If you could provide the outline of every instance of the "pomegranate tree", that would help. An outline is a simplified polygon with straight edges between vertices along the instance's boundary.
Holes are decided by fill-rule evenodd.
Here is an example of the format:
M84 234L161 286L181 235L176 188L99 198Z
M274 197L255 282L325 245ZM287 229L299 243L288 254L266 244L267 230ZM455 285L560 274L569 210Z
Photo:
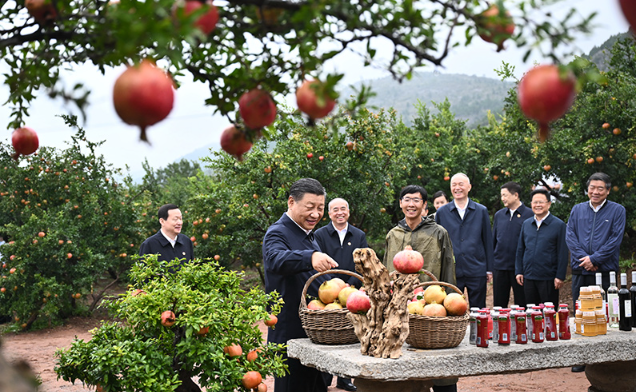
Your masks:
M484 41L496 44L497 46L497 51L501 51L503 48L503 42L512 36L515 29L515 25L509 12L495 4L494 4L478 16L477 30L479 35Z
M119 76L114 85L113 100L116 112L126 124L139 126L141 130L140 139L147 142L146 128L159 122L166 118L172 110L174 101L174 84L171 78L162 70L158 68L151 61L145 60L138 65L130 67Z
M250 150L253 144L251 141L247 140L245 133L238 129L234 125L230 125L229 127L224 130L222 134L220 143L223 150L229 154L236 157L240 161L242 161L242 157L244 153Z
M259 88L255 88L243 94L239 99L239 108L240 114L246 126L252 129L257 129L270 125L275 119L277 111L275 103L268 92Z
M401 273L405 274L418 273L422 268L424 263L423 256L417 251L413 250L411 246L406 246L404 249L396 254L393 259L393 264L396 270Z
M219 14L217 8L213 5L211 0L206 1L204 2L196 0L188 0L184 2L181 1L175 4L173 11L173 17L187 17L194 12L204 7L208 10L199 17L193 24L206 35L208 35L214 30L219 19Z
M307 80L297 89L296 94L297 103L299 110L308 115L312 119L318 119L327 116L333 109L335 107L336 101L330 97L325 84L317 80Z
M33 153L38 149L39 145L39 140L37 134L33 129L26 127L22 127L15 130L12 135L12 144L16 152L13 154L13 158L17 160L20 155L29 155Z
M539 125L539 139L544 142L549 135L548 123L555 120L564 115L573 102L576 95L575 88L576 80L572 72L562 73L556 65L541 65L532 69L524 75L518 86L518 101L521 109L525 116L537 121Z

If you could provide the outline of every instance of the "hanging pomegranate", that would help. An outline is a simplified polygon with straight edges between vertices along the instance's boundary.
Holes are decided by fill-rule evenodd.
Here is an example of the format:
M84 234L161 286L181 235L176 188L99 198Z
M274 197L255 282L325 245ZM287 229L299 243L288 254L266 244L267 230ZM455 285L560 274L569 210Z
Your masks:
M251 149L253 143L247 140L245 133L236 128L234 125L231 125L223 131L220 142L221 148L229 154L235 156L241 162L243 154Z
M39 145L39 140L37 134L33 129L26 127L22 127L15 130L12 135L12 144L16 152L13 155L13 157L16 161L20 155L29 155L33 153L38 149Z
M336 101L329 96L324 84L317 80L311 81L307 80L296 90L296 97L299 110L308 115L312 119L318 119L327 116L333 109L335 107Z
M246 126L252 129L256 129L268 126L275 120L277 111L275 103L268 92L259 88L255 88L243 94L239 99L239 110L242 118Z
M525 116L538 122L539 126L539 140L543 142L549 137L549 130L548 123L557 119L564 115L572 104L576 95L575 88L575 84L576 80L573 74L568 71L564 76L557 66L553 65L541 65L532 69L525 74L518 86L518 100L521 110Z
M193 24L200 29L205 35L209 35L214 30L219 19L219 14L217 8L213 5L211 0L206 1L188 0L184 2L180 1L176 3L173 9L173 17L185 17L205 6L208 10L198 18Z
M619 0L620 6L624 15L631 27L632 31L636 28L636 2L633 0Z
M497 5L493 5L477 17L477 30L479 35L484 41L496 44L498 53L503 49L503 42L508 39L513 35L515 29L515 25L509 12Z
M146 128L159 122L166 118L172 110L174 102L174 84L171 78L162 70L158 68L151 61L145 60L138 65L130 67L119 76L115 83L113 93L113 100L116 112L126 124L139 126L141 130L140 139L147 142Z

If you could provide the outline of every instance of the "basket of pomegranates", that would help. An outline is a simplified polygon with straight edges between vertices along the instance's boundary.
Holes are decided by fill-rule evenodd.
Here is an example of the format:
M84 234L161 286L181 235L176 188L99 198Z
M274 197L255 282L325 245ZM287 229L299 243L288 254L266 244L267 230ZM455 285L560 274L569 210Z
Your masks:
M319 298L311 301L307 305L307 291L312 282L320 276L327 274L342 274L356 277L362 281L362 277L354 272L336 269L318 273L312 276L306 283L303 289L299 310L299 314L302 325L307 335L313 343L334 345L355 343L359 341L354 332L354 327L350 320L346 317L349 312L347 305L348 302L355 313L360 308L370 309L370 300L365 293L345 283L342 279L336 277L321 283L318 294Z
M455 286L449 283L437 281L419 283L414 290L414 298L410 300L407 306L409 314L409 334L405 342L414 347L426 349L449 348L458 346L464 338L469 322L469 306L461 291Z

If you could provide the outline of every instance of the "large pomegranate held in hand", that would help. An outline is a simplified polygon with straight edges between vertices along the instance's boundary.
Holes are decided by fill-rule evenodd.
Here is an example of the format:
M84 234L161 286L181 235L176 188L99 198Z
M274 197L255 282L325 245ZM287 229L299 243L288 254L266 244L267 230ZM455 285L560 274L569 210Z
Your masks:
M335 107L336 101L330 97L324 83L317 80L311 81L307 80L297 89L296 94L297 103L299 110L305 113L312 119L318 119L327 116L333 109Z
M39 140L37 134L33 129L26 127L22 127L15 130L12 135L12 144L16 152L13 154L13 158L17 160L20 155L29 155L33 153L38 149L39 145Z
M631 27L633 31L636 29L636 2L633 0L619 0L620 6L624 15Z
M146 127L158 123L167 117L173 108L174 98L174 84L171 78L162 70L158 68L150 61L144 60L138 65L130 67L119 76L114 85L113 100L116 112L125 123L141 127L140 139L147 142Z
M484 41L497 44L497 52L503 50L503 42L512 36L514 32L515 26L509 12L502 8L501 9L496 5L492 5L491 7L479 15L477 29L479 35Z
M418 252L413 250L411 246L406 246L404 250L399 252L394 256L393 260L393 264L396 270L401 273L405 274L418 273L422 268L424 263L423 256Z
M209 35L214 30L219 19L219 14L217 9L210 0L204 2L196 0L188 0L184 3L181 1L176 3L173 9L173 16L178 17L186 17L205 6L208 10L195 21L194 25L202 31L205 35Z
M549 135L548 123L557 119L563 115L569 108L573 102L576 95L575 90L575 84L576 80L573 74L569 72L562 76L558 67L554 65L541 65L532 69L524 75L518 87L518 101L521 109L526 117L536 120L539 125L539 137L540 141L545 141Z
M277 111L275 103L268 92L259 88L255 88L243 94L239 99L239 108L240 114L246 126L252 129L258 129L270 125L275 119Z
M251 141L247 140L245 133L236 128L234 125L230 125L229 127L224 130L222 134L220 143L223 150L229 154L234 156L240 161L242 161L242 157L244 153L250 150L253 144Z

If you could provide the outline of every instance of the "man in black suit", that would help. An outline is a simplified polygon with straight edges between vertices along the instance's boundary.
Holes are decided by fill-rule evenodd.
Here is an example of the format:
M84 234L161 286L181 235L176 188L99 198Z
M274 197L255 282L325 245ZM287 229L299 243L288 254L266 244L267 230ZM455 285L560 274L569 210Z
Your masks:
M194 258L193 247L192 241L185 235L181 233L183 221L181 212L178 206L171 204L166 204L159 208L158 213L159 222L161 226L160 230L155 234L144 241L141 246L139 251L139 255L154 254L159 254L158 260L163 261L171 261L177 258L182 260L182 262L188 262Z
M321 250L333 258L339 264L339 268L342 269L355 272L355 266L352 253L356 248L368 248L365 232L347 223L350 215L349 205L347 201L341 198L337 198L330 201L328 208L328 212L331 222L325 226L316 231L315 236ZM357 391L356 386L347 378L338 377L336 386L347 391ZM347 275L339 275L339 277L351 285L359 288L362 282L358 278ZM327 385L331 384L332 375L327 375L326 379Z
M305 177L292 184L288 201L288 211L268 229L263 241L263 255L265 271L265 286L267 294L276 290L284 301L284 305L279 313L277 326L268 330L268 342L286 344L289 339L307 338L298 313L303 288L308 279L316 273L338 267L338 263L321 251L312 231L324 214L325 197L326 193L319 181ZM285 353L284 357L289 369L289 374L284 377L275 378L275 392L327 392L327 386L321 371L302 365L298 359L288 358ZM318 279L315 279L309 290L310 295L317 296Z

